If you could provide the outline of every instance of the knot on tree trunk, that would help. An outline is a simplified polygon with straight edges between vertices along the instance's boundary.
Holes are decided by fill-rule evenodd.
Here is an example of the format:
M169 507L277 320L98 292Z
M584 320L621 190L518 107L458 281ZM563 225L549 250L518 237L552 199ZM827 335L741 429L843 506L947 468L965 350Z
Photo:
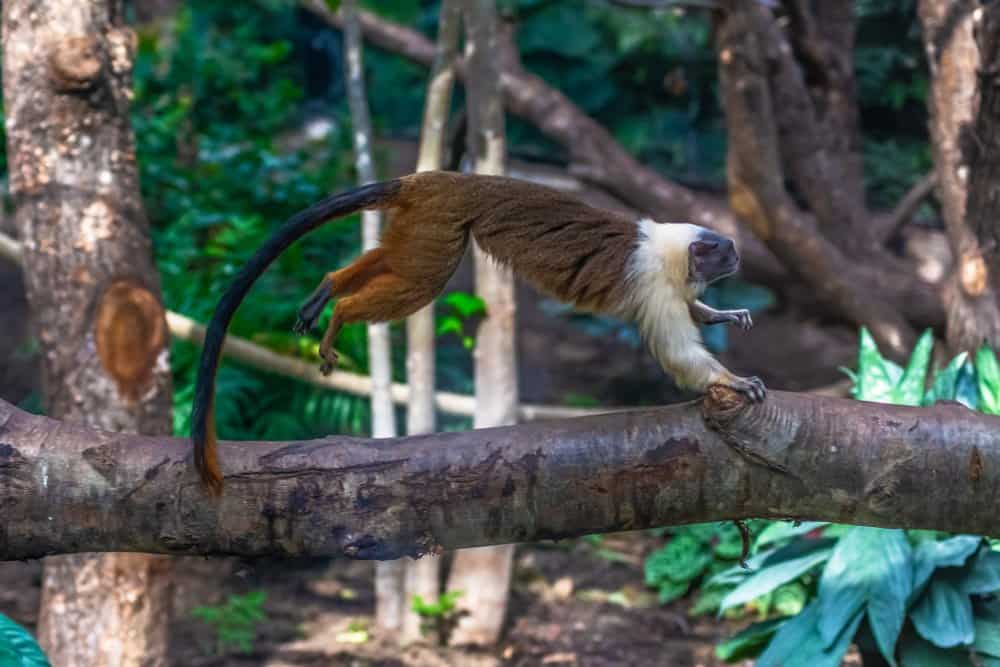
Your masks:
M100 299L94 323L94 333L98 354L105 372L115 381L119 394L129 400L137 400L152 377L156 362L166 343L166 325L164 312L158 298L143 285L131 279L117 279L105 290Z
M92 89L102 74L103 64L98 41L93 35L67 37L51 42L49 56L49 71L51 82L56 90L63 93L78 93Z

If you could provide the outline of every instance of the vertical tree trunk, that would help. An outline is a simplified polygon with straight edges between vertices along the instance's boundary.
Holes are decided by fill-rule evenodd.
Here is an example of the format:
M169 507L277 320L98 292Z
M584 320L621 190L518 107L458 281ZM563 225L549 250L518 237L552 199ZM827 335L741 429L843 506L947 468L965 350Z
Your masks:
M476 290L485 303L488 316L478 330L475 358L476 429L515 423L518 398L517 371L515 349L515 307L513 278L509 270L497 266L476 247ZM466 33L467 89L469 128L467 146L476 173L499 175L505 172L505 140L502 96L499 88L498 53L498 21L493 0L471 0L464 5ZM458 607L466 613L451 636L451 644L492 645L498 640L506 611L514 550L514 545L461 550L456 555L447 587L449 591L462 591Z
M114 0L7 0L3 6L3 74L10 184L23 244L26 289L42 351L42 376L47 413L56 418L84 422L109 430L167 434L172 424L166 326L139 188L129 113L134 35L123 23L122 4ZM132 554L62 556L46 559L38 637L54 665L165 665L169 602L169 561L161 557Z
M345 61L348 96L354 132L355 159L359 185L374 182L375 176L371 145L372 133L364 80L361 31L355 0L344 0L343 7L345 22ZM369 369L372 381L371 409L372 413L372 436L378 438L394 437L396 433L394 409L391 397L391 351L388 323L368 324ZM406 607L404 596L404 565L402 561L375 563L376 628L380 635L388 637L400 631ZM366 251L377 246L380 233L381 215L378 211L363 211L362 216L362 250Z
M430 74L424 112L417 166L417 172L440 169L442 165L447 124L455 75L454 65L461 22L460 8L456 0L444 0L441 5L436 56ZM433 432L436 426L434 398L435 384L435 347L434 305L433 302L407 319L407 366L408 380L411 390L408 408L407 432L411 435ZM407 602L417 595L426 600L434 600L440 595L440 556L428 555L420 559L406 561L404 598ZM421 639L421 618L415 613L408 609L404 615L402 641L407 644Z
M955 349L973 349L985 340L996 346L1000 345L1000 292L996 221L989 199L989 179L996 176L996 131L988 102L980 103L980 95L988 95L995 87L996 53L981 38L993 39L986 33L997 28L983 21L984 13L996 10L979 9L979 2L954 2L950 0L920 0L919 11L931 77L929 104L931 112L930 131L937 176L937 193L956 264L945 289L948 341ZM975 30L980 30L980 45L976 44Z

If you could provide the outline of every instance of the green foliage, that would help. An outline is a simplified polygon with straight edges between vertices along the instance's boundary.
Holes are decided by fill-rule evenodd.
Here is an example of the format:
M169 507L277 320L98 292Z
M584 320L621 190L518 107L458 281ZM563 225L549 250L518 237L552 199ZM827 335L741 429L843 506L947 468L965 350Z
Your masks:
M464 292L456 291L450 293L441 299L441 304L448 309L447 313L439 316L435 332L440 336L451 334L457 335L460 339L464 348L470 351L474 346L474 338L472 334L470 320L481 318L486 315L485 303L480 297Z
M253 591L242 596L231 595L223 605L203 606L193 609L192 614L201 621L213 628L216 634L215 652L221 655L231 650L245 653L251 652L260 626L267 620L263 607L267 594L262 591Z
M455 613L458 599L462 596L463 591L448 591L441 594L436 601L432 602L425 601L420 595L414 595L412 601L411 608L419 617L427 619L434 619L446 617Z
M450 635L462 614L457 607L457 602L463 593L462 591L446 591L440 595L436 601L432 602L424 601L420 595L414 595L411 604L411 609L422 619L421 628L422 635L435 634L441 644L446 644Z
M0 613L0 667L49 667L50 663L29 631L4 615Z
M797 582L807 595L801 598L803 608L788 619L773 618L751 627L717 647L719 657L733 661L760 654L757 665L836 665L862 629L890 665L959 665L971 665L971 650L991 660L1000 658L1000 610L993 597L1000 588L1000 554L983 537L914 530L907 531L819 524L791 525L774 522L757 535L749 573L732 568L713 577L706 586L726 590L718 606L722 612L751 603ZM992 350L985 347L977 351L974 363L961 353L940 370L930 370L933 342L930 331L921 336L905 368L883 358L867 330L861 330L857 370L848 371L854 381L853 394L856 399L907 405L930 405L939 400L955 400L987 412L1000 403L1000 367Z
M661 603L670 602L683 596L703 577L729 568L739 559L742 549L742 539L738 530L731 522L695 524L669 529L671 536L668 542L647 557L644 567L646 585L656 589ZM718 604L712 589L706 588L696 604L700 613L714 611Z

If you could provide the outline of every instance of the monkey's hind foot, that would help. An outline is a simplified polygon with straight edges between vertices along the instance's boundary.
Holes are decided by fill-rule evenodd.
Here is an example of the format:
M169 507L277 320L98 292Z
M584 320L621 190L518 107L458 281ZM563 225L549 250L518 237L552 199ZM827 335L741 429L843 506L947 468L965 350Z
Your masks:
M733 376L731 379L720 384L746 396L752 402L760 402L764 400L766 395L766 388L762 380L756 376L744 377L739 377Z
M325 376L331 374L337 364L338 358L338 354L334 351L330 358L324 357L324 359L320 366L320 373Z

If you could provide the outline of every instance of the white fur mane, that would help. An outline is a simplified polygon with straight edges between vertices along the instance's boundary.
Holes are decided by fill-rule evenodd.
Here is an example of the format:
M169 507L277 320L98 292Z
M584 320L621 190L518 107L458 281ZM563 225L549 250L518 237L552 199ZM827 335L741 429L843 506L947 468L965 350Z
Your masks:
M646 218L638 220L639 240L630 262L628 280L632 297L629 307L647 344L663 368L673 375L679 385L694 388L701 388L718 379L718 374L724 371L721 366L704 347L698 327L690 315L689 306L704 289L704 285L689 283L688 274L689 245L697 239L703 228L696 225L683 223L659 223Z

